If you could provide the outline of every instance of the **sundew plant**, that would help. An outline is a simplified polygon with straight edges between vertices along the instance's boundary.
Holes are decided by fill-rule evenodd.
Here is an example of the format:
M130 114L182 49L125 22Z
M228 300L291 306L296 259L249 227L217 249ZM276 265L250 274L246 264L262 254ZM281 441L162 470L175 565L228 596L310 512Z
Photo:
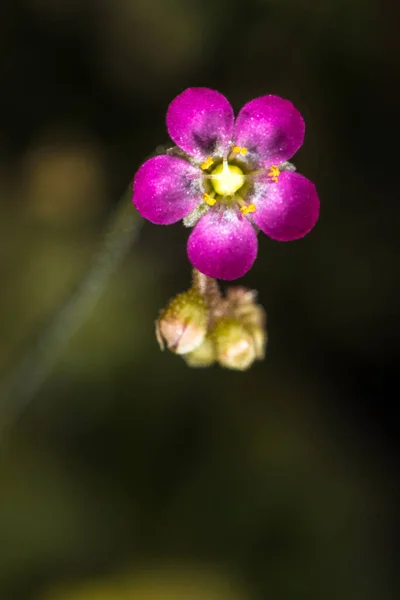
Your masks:
M83 281L0 390L3 401L11 407L9 420L13 420L46 379L62 349L93 308L113 272L128 251L138 231L138 215L157 225L171 225L181 220L191 230L187 244L187 254L193 270L191 287L172 299L156 320L156 337L160 345L181 356L190 367L206 367L216 363L226 368L245 372L256 360L264 359L267 339L265 310L257 302L257 292L236 284L229 286L222 294L217 280L235 281L249 271L257 258L258 248L257 236L261 232L275 240L283 242L301 238L311 231L319 217L319 201L314 184L296 171L291 159L304 142L305 126L302 116L290 101L274 95L267 95L250 100L235 116L229 101L219 92L208 88L189 88L174 98L167 109L166 122L169 135L174 145L144 162L135 174L128 193L129 200L124 196L106 232L104 243Z
M290 160L303 143L305 131L304 119L292 103L275 95L267 95L251 100L239 112L235 120L233 108L220 92L206 88L189 88L177 96L168 107L166 118L168 132L175 145L164 154L150 158L139 169L134 178L133 203L144 218L158 225L169 225L182 220L185 226L192 228L187 245L187 253L194 270L193 285L187 292L176 297L161 314L156 326L158 342L184 357L188 364L194 366L207 366L216 361L222 366L244 371L256 360L264 357L266 343L265 316L263 309L255 303L256 292L240 287L230 287L223 298L215 280L236 280L249 271L256 259L258 249L257 236L260 231L277 241L289 241L302 238L314 227L319 215L319 201L314 184L296 171Z

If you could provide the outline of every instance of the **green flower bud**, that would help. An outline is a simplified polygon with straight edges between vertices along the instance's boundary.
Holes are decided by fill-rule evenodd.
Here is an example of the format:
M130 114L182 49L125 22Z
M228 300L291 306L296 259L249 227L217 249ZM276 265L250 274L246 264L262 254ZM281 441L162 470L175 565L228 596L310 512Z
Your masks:
M215 351L213 341L208 337L206 337L201 345L193 351L185 355L184 359L189 366L194 367L205 367L209 366L213 364L215 360Z
M258 360L264 359L265 355L267 340L267 336L266 332L264 328L256 325L249 325L251 326L244 325L249 334L251 335L253 340L255 353Z
M212 337L215 346L216 358L221 366L231 369L244 371L249 368L256 358L256 350L253 336L249 332L242 323L235 319L231 318L222 318L215 326L212 333Z
M231 308L233 315L242 324L253 339L256 358L260 360L264 358L267 341L266 324L266 315L264 310L260 305L256 304L257 293L253 290L249 290L245 288L237 286L238 287L232 287L227 290L227 299Z
M201 345L207 333L208 315L208 311L203 298L194 290L191 289L176 296L161 313L159 318L156 322L156 336L162 350L165 344L172 352L179 354L186 354L193 351Z

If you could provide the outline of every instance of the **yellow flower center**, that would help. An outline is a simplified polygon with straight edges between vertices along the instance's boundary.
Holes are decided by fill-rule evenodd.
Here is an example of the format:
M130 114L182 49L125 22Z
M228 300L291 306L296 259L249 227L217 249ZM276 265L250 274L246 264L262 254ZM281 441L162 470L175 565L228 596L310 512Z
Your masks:
M225 161L212 170L210 179L212 186L216 193L222 196L232 196L242 187L245 182L245 177L243 171L238 166L229 164Z

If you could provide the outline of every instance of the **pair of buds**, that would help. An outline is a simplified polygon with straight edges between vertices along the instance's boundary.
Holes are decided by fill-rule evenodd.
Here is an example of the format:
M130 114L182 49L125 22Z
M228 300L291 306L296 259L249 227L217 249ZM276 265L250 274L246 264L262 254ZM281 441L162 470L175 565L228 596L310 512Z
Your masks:
M265 310L256 303L256 292L243 287L229 287L223 297L216 281L194 270L193 277L193 286L188 290L174 297L163 311L156 322L156 336L161 348L167 347L171 351L182 356L190 367L206 367L216 362L224 368L245 371L256 361L264 358L267 339Z

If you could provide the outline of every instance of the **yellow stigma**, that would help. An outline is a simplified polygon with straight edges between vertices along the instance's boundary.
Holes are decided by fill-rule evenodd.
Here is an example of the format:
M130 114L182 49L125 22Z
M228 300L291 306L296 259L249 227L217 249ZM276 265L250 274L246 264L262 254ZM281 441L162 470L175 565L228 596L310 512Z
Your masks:
M240 153L243 157L248 151L248 149L244 147L236 146L235 145L232 149L232 151L236 153Z
M214 169L211 174L211 183L216 193L222 196L232 196L242 187L245 181L245 177L242 170L235 165L231 165L226 162L223 162Z
M200 165L200 168L203 170L207 170L214 162L213 160L209 155L204 162Z
M216 199L209 195L210 194L204 193L203 197L203 201L206 203L210 206L212 206L216 203Z
M240 212L241 211L243 215L245 215L249 213L254 213L256 210L256 208L254 204L252 203L247 206L244 206L240 208Z
M273 182L278 183L278 178L280 174L280 171L278 167L276 166L271 166L269 172L268 171L268 176Z

